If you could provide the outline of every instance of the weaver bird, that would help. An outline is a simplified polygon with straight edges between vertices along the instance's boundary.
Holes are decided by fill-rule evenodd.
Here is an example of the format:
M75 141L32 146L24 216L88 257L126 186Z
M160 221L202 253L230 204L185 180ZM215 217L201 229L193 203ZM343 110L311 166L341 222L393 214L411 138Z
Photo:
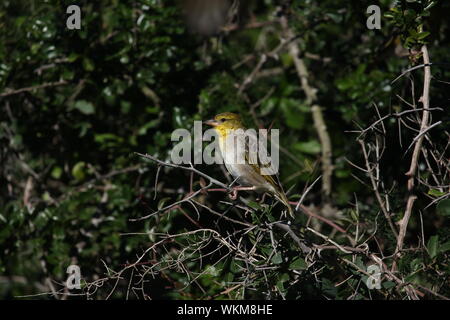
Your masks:
M258 155L256 161L250 161L249 146L252 142L251 135L248 144L246 139L249 137L245 128L242 123L240 116L233 113L226 112L216 115L213 119L203 122L213 127L217 133L220 151L226 168L233 177L237 183L244 187L240 190L253 190L257 192L266 192L272 195L286 206L290 215L294 217L293 211L283 190L271 175L263 174L263 169L268 165L263 165L260 160L260 155L263 154L267 155L267 151L263 153L261 149L257 149ZM256 142L259 148L261 147L256 140ZM243 158L243 162L238 160ZM268 163L264 160L263 163Z

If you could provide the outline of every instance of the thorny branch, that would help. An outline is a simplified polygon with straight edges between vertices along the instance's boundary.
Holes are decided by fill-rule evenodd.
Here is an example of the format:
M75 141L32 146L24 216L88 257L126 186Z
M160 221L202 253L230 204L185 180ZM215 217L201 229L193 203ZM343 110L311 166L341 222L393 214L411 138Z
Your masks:
M424 110L422 114L420 129L418 136L418 139L414 139L415 145L413 152L409 171L405 174L409 177L407 183L407 188L410 193L407 202L405 213L403 219L399 222L400 228L399 236L398 237L396 251L397 253L402 250L408 224L416 197L413 193L414 184L422 143L424 138L424 134L428 131L429 126L430 110L429 112L430 100L429 95L431 78L430 61L427 47L425 44L421 49L425 66L424 69L424 77L423 92L420 101L422 102Z
M300 54L298 46L295 41L288 43L289 53L294 62L301 86L306 96L306 103L311 106L311 110L315 127L318 134L322 149L322 155L321 159L322 163L322 172L323 176L322 189L327 198L331 195L332 185L333 164L332 163L332 146L330 137L326 125L321 107L316 104L317 98L317 94L316 96L317 89L313 88L309 83L309 73L303 59L300 58ZM283 16L281 19L281 24L287 36L291 38L295 35L289 27L287 18Z

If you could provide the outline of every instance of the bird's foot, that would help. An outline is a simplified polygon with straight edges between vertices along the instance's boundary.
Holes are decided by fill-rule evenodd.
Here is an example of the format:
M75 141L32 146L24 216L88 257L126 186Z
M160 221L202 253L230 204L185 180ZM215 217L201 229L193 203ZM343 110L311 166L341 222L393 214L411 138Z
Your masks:
M256 201L261 204L265 202L266 193L263 193L260 199L259 196L257 199L256 197Z
M237 199L238 191L233 188L231 192L229 193L229 197L231 200L235 200Z
M229 194L230 199L232 200L236 200L238 195L238 191L249 191L257 189L253 186L251 187L247 187L239 186L237 187L233 187L231 192Z

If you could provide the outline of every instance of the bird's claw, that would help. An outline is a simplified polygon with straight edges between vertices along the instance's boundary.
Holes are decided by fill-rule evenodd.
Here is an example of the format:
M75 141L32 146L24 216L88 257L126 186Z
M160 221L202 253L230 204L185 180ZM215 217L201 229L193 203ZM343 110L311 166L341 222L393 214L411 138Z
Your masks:
M233 189L228 195L231 200L235 200L237 199L238 191L237 189Z
M238 199L237 198L238 191L244 191L255 190L255 187L250 187L236 186L238 187L233 187L229 194L230 199L234 200Z

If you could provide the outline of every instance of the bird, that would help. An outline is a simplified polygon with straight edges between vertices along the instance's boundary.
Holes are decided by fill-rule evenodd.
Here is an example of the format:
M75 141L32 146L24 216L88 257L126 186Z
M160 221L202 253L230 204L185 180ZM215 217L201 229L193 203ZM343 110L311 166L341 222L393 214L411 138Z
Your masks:
M248 144L245 139L246 136L241 134L246 131L239 114L226 112L217 115L211 120L204 121L204 124L212 126L217 134L219 147L226 169L240 186L245 187L241 190L253 190L260 193L266 192L273 196L279 201L285 205L291 217L294 217L294 213L290 205L287 197L282 188L271 175L262 174L262 170L265 166L261 164L260 157L258 156L258 162L250 161L249 148ZM233 140L230 145L230 136L234 135L238 138ZM236 143L238 139L243 139L240 144ZM235 161L238 159L244 159L244 161ZM261 149L259 149L259 156L261 153Z

